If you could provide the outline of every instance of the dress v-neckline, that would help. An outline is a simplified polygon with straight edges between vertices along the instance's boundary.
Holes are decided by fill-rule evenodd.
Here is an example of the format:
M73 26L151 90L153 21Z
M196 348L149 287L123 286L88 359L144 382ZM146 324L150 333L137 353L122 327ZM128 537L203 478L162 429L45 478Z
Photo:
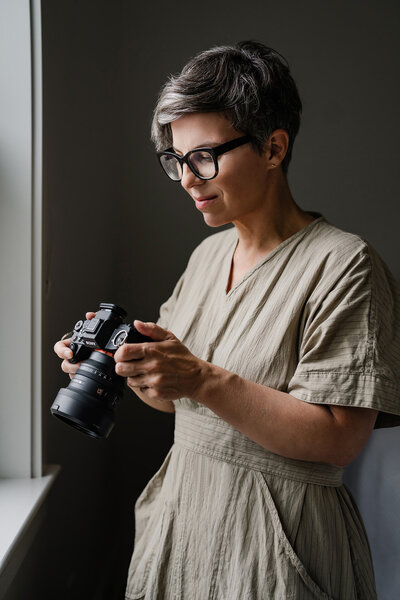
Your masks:
M223 270L224 294L226 298L230 297L233 292L257 270L266 262L270 260L279 252L293 241L305 233L317 223L325 218L319 213L312 213L311 210L309 214L313 214L316 218L296 232L291 236L283 241L262 258L252 267L236 282L228 289L231 278L234 256L239 242L239 238L235 229L235 236L230 250L227 254L227 264Z

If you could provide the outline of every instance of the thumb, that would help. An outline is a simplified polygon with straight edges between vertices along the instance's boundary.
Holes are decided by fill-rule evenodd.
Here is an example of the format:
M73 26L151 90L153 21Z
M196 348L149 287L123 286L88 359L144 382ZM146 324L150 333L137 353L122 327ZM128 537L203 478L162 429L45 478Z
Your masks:
M152 322L143 322L139 320L135 320L134 325L138 332L151 338L155 341L159 341L170 340L176 339L174 335L169 331L159 326Z

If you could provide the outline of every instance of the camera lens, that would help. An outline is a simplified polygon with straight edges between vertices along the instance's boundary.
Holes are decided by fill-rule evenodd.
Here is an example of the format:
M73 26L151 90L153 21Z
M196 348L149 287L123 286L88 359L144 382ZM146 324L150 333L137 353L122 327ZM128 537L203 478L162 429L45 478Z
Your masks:
M122 396L124 384L124 379L115 373L115 362L113 356L102 351L94 350L89 358L81 364L67 388L61 388L51 408L52 414L77 429L95 438L107 438L114 425L114 407Z

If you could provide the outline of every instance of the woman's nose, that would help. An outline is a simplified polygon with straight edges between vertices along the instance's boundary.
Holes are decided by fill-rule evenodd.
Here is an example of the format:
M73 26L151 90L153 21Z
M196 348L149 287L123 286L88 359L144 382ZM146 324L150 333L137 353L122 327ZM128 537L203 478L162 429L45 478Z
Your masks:
M197 185L203 183L203 180L196 176L191 170L188 166L187 164L183 164L182 173L181 186L186 190L193 186L193 185Z

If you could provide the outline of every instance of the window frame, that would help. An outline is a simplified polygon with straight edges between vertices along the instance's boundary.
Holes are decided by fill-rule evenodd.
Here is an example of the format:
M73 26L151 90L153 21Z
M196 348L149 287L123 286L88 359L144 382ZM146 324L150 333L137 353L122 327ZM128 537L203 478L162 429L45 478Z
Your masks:
M42 383L41 379L42 307L42 92L41 17L39 0L24 1L2 0L0 8L0 55L6 58L0 64L0 171L2 175L0 230L0 277L2 282L0 327L2 340L0 365L0 478L25 478L42 476Z
M0 327L2 344L0 356L0 596L8 589L40 526L42 513L40 509L59 471L57 465L43 468L42 457L42 64L41 9L40 0L1 0L0 7L0 259L1 296Z

